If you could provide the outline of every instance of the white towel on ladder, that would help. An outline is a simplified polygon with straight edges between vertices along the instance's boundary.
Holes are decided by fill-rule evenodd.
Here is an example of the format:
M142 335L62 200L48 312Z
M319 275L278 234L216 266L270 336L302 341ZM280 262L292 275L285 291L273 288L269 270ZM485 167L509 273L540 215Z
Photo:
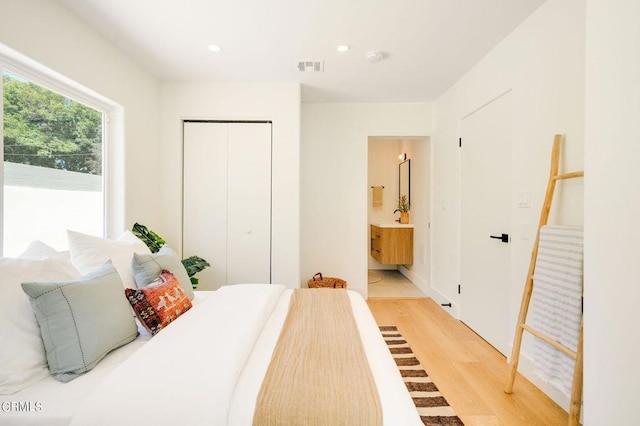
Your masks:
M534 289L531 300L530 325L573 351L577 351L582 310L583 262L583 227L545 226L540 229L539 247L534 276ZM569 396L571 392L575 361L571 357L536 338L534 344L534 373L543 380Z

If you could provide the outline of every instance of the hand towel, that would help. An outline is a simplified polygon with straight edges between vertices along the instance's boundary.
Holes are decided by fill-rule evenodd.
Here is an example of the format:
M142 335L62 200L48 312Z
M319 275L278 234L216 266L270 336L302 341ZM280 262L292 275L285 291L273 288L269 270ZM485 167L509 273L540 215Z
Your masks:
M381 208L383 204L383 187L381 186L374 186L373 189L373 207L376 208Z

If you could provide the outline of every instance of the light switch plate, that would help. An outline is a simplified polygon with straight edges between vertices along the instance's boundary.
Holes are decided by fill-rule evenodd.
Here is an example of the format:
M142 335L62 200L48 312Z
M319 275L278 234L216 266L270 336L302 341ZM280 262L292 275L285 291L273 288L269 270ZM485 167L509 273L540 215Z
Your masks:
M528 192L520 192L518 196L518 208L530 208L530 193Z

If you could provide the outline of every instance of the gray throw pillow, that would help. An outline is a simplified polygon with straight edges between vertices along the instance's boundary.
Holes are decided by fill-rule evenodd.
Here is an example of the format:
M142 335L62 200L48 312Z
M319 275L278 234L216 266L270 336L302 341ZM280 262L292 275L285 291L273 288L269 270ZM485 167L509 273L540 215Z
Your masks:
M78 280L63 282L29 282L21 284L24 292L29 296L31 305L39 325L50 371L58 381L67 382L94 368L107 353L134 340L138 335L137 327L128 302L123 294L122 280L109 260L102 267Z
M194 299L194 293L190 279L181 261L173 250L165 244L156 254L146 254L134 253L132 260L132 266L135 278L136 285L138 289L142 289L157 279L162 270L167 270L173 274L180 283L182 288L191 301Z

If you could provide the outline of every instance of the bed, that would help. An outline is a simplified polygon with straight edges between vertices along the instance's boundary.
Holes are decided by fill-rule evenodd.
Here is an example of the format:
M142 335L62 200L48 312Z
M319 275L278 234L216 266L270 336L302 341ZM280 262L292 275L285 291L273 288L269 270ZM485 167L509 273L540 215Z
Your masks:
M286 318L293 291L281 285L245 284L224 287L214 292L195 292L192 308L153 337L143 328L135 340L109 353L90 371L66 383L59 382L49 375L38 380L16 393L0 396L0 425L125 425L129 424L252 425L257 397ZM346 292L382 408L382 420L385 425L422 425L421 421L389 351L363 298L357 293L344 290L306 290L328 292L337 291Z

